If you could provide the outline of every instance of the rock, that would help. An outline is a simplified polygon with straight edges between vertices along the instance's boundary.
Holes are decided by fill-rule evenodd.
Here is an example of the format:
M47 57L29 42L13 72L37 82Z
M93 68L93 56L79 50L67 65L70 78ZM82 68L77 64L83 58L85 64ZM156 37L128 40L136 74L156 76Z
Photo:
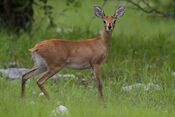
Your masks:
M8 68L6 69L0 69L0 74L1 72L3 76L8 77L8 78L13 80L21 78L22 75L28 71L30 70L26 68Z
M73 74L57 74L53 76L50 78L50 79L52 83L56 83L56 81L60 78L75 78L77 77Z
M65 106L61 105L59 106L58 106L57 110L62 114L68 114L68 110Z
M61 105L60 105L54 109L51 113L51 116L66 115L68 115L68 110L65 106Z
M122 90L128 92L134 89L141 89L145 91L147 91L153 89L157 90L161 90L161 86L157 84L155 84L151 82L147 84L139 83L137 83L132 85L124 86L123 85Z
M23 74L24 74L30 70L31 69L23 68L8 68L6 69L0 69L0 73L5 77L9 77L8 78L13 80L21 78ZM54 75L51 79L52 82L56 82L59 78L73 78L77 77L73 74L56 74L58 75Z
M145 91L146 89L146 91L151 89L160 90L162 89L160 85L152 83L153 82L148 83L144 88Z

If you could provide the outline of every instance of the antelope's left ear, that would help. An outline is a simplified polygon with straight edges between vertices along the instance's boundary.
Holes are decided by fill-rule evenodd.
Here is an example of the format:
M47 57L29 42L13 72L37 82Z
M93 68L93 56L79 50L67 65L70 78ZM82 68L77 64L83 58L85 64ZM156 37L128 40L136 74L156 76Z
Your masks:
M124 15L125 11L125 7L124 6L120 6L115 12L114 17L117 18L118 18Z

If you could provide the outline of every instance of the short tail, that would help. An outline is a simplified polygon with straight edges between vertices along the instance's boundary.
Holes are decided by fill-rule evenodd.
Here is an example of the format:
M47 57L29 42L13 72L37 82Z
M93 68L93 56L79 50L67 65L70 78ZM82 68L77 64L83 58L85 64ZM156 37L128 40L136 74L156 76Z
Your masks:
M37 48L34 47L34 48L29 49L30 52L34 52L37 51Z

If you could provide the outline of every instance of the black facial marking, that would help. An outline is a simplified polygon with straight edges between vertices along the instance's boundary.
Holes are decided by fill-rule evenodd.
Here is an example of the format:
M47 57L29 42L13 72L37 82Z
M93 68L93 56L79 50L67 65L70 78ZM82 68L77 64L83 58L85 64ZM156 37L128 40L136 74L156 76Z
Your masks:
M106 24L106 22L107 21L103 20L104 24Z

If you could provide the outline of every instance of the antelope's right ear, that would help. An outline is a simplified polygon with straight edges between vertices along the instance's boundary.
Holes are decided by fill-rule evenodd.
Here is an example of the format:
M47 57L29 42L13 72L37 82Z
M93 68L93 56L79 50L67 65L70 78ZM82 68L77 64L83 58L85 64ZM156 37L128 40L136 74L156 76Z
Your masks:
M103 18L105 15L104 11L98 6L94 6L95 15L98 17Z

